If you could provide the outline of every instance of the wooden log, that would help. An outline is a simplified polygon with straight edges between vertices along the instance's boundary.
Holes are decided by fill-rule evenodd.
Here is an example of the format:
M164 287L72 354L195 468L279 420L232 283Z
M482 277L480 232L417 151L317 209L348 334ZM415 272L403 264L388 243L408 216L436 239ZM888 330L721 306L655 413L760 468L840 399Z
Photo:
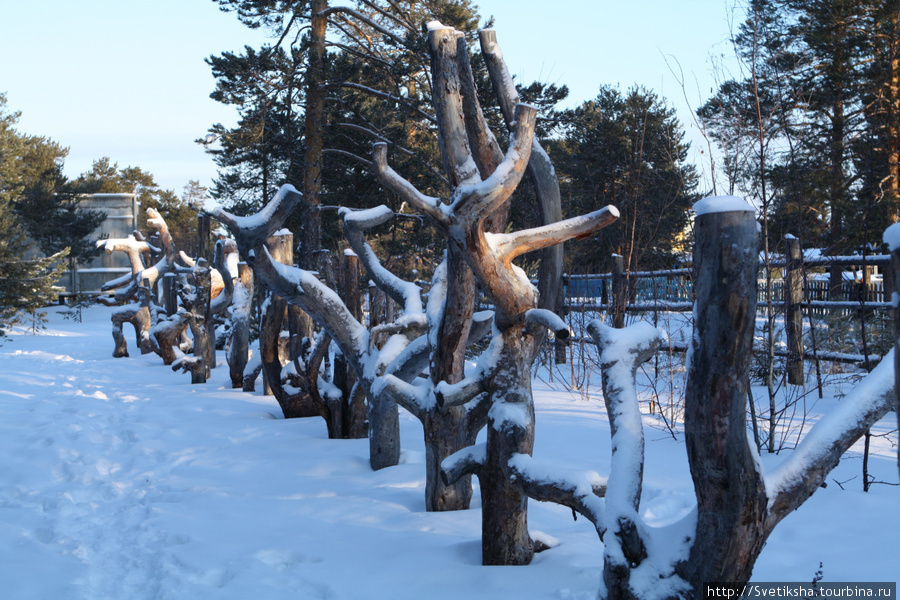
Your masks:
M209 260L211 259L210 246L210 226L211 222L210 215L204 212L200 212L198 215L198 227L197 231L198 241L198 250L197 257Z
M177 275L174 273L166 273L163 277L163 295L164 309L167 316L172 316L178 310L177 295L177 281L176 283Z
M624 328L625 324L625 317L627 302L627 280L624 270L624 258L619 255L613 255L612 288L612 306L613 328Z
M683 576L693 587L696 595L705 583L715 581L747 581L765 538L766 496L765 487L748 441L746 403L751 365L756 308L757 256L758 238L755 214L748 204L745 210L714 211L715 203L710 204L711 211L699 210L694 229L696 240L694 254L697 299L691 360L686 387L685 414L685 435L690 466L698 503L696 535Z
M801 385L805 384L804 361L804 349L802 315L803 291L803 262L799 239L792 236L784 238L789 259L784 283L785 325L788 353L786 369L788 382L793 385Z
M244 372L249 358L250 323L253 309L254 287L253 271L244 261L238 264L238 278L234 294L234 301L232 309L232 327L226 356L233 388L243 388Z
M211 290L210 271L207 260L200 258L193 270L193 274L195 290L195 296L189 320L189 325L193 339L193 354L194 360L189 364L189 369L192 375L192 384L205 383L209 375L207 360L209 353L210 338L208 328L208 318Z

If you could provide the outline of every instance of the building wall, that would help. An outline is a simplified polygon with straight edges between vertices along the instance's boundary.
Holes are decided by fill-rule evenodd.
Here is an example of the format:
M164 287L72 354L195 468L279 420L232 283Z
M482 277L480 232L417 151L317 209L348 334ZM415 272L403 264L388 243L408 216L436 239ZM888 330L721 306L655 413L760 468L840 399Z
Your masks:
M137 217L140 204L133 193L106 193L102 194L85 195L81 200L81 208L88 210L98 210L106 213L107 217L90 236L93 240L123 238L132 235L137 226ZM79 265L75 273L76 281L73 282L72 273L66 272L58 285L65 287L67 293L73 293L73 283L81 293L99 293L101 284L131 272L130 264L126 255L120 251L109 254L104 253L87 264Z

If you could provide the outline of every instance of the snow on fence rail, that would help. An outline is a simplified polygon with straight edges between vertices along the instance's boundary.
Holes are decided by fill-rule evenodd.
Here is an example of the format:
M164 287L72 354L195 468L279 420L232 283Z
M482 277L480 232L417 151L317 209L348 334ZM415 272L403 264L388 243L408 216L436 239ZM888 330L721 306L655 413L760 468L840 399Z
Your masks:
M872 353L824 351L815 348L810 352L803 347L803 318L812 319L851 317L862 319L873 313L885 313L893 307L884 290L892 287L889 255L855 256L826 256L799 258L799 240L793 257L777 257L768 261L769 275L778 275L765 284L766 264L761 261L758 291L758 306L761 311L771 301L777 313L784 316L788 350L776 349L774 355L785 357L794 368L805 359L853 363L878 362L882 356ZM614 269L611 273L591 274L573 274L564 276L563 309L567 312L606 312L615 324L622 326L626 314L691 312L693 308L693 267L684 267L654 271L624 271L620 257L614 257ZM840 284L835 286L828 280L815 277L809 270L831 268L854 268L853 280L845 279L846 272L841 269ZM873 267L881 267L885 280L873 279L868 272ZM800 281L800 288L789 294L791 281ZM862 268L862 278L855 269ZM576 337L585 337L583 332Z

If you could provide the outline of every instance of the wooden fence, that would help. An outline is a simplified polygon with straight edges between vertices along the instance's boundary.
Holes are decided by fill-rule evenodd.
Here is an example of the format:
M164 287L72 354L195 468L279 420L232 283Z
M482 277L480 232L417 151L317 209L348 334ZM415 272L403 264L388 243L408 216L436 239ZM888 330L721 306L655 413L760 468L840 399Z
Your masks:
M893 307L884 291L893 289L889 255L854 256L828 256L803 259L799 250L799 241L788 240L789 255L767 261L770 277L767 282L765 274L767 265L760 261L760 274L757 289L758 310L764 310L770 301L777 313L784 318L788 350L776 350L776 354L787 358L792 382L799 381L803 359L826 360L838 362L878 362L879 356L840 352L807 351L804 347L803 319L823 319L827 317L864 317L874 312L885 313ZM614 257L614 269L611 273L566 275L564 279L564 307L565 311L604 312L611 316L614 326L623 327L626 314L641 313L688 312L694 310L693 267L654 271L625 272L620 257ZM843 275L848 267L865 275L860 279L846 280ZM872 278L873 267L881 268L884 279Z

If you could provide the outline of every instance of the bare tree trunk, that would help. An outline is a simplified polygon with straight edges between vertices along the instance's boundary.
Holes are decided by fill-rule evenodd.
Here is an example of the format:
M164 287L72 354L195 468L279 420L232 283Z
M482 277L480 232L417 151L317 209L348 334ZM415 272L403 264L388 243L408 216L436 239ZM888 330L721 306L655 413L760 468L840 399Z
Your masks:
M234 302L232 309L232 322L231 337L228 350L226 354L233 388L243 388L244 372L249 356L250 321L253 308L254 286L252 269L244 262L238 264L238 281L235 289Z
M533 357L530 336L524 335L522 325L506 328L503 334L503 347L496 374L487 384L491 399L492 410L487 429L487 442L485 462L479 475L482 500L482 557L484 565L525 565L530 563L534 553L533 543L528 533L527 518L527 497L519 485L513 482L509 462L515 454L531 455L534 442L534 410L531 388L531 364Z
M788 351L787 370L788 383L795 385L801 385L805 384L803 329L802 321L803 279L802 271L803 267L800 240L794 237L790 237L785 240L789 262L784 283L784 290L786 310L786 332Z
M155 340L156 350L163 360L165 365L171 365L177 358L175 348L183 337L188 326L189 314L183 307L173 315L165 319L159 321L151 330L151 335Z
M746 404L755 323L757 264L757 224L749 207L745 212L711 212L697 216L695 228L696 242L694 254L696 300L692 358L688 375L685 406L685 434L689 461L698 503L697 529L689 560L681 574L692 585L698 598L704 583L722 581L747 581L765 539L767 510L765 488L748 441L746 417Z
M321 249L320 211L319 212L322 171L325 118L324 104L325 100L325 42L327 23L327 17L324 12L328 7L328 0L311 0L309 6L311 17L309 36L308 67L306 71L305 144L303 184L303 201L300 206L302 227L299 233L299 250L298 263L301 268L312 271L317 268L316 254Z
M190 312L189 325L193 338L193 360L189 368L192 375L192 384L206 383L208 376L207 358L209 354L208 349L210 342L208 327L208 319L210 299L210 271L207 260L200 258L193 270L195 298Z

